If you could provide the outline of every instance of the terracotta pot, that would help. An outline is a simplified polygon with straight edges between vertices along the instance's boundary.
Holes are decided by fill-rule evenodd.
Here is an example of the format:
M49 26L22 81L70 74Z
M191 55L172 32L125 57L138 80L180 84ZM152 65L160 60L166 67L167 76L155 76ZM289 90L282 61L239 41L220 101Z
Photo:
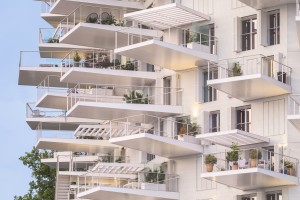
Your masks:
M250 159L250 167L253 168L257 167L257 159Z
M232 170L238 170L238 164L233 164L232 166Z
M213 170L213 166L215 165L211 164L206 164L206 172L212 172Z
M287 175L288 175L294 176L295 172L294 174L294 169L292 168L287 168Z

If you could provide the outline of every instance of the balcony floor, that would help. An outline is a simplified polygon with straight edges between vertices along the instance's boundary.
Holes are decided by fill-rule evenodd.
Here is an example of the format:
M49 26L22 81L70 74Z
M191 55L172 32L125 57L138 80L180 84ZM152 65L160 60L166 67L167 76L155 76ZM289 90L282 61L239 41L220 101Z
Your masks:
M106 154L111 153L116 149L120 148L122 147L112 144L111 144L106 140L100 140L80 139L70 139L50 138L40 138L36 144L36 148L40 149L44 149L62 151L82 152L95 153L101 153Z
M252 190L271 187L283 186L287 186L298 185L298 178L293 176L286 175L259 168L250 168L248 169L244 169L225 171L205 173L201 173L201 177L206 179L215 181L218 183L223 184L230 187L236 188L242 190Z
M232 97L239 99L243 101L249 101L259 99L287 94L291 92L291 86L287 85L267 76L260 74L249 75L241 76L210 80L208 81L208 85L214 88L227 94Z
M148 72L132 71L120 70L102 69L80 68L72 68L61 77L61 82L70 83L85 83L96 84L119 85L138 85L140 86L153 84L159 76L156 72Z
M57 14L68 15L75 10L78 6L83 5L100 6L113 9L121 8L137 10L144 9L141 3L137 2L120 1L102 0L58 0L53 6L50 11L50 13Z
M146 114L159 117L166 117L172 115L178 115L183 113L183 107L181 106L164 105L142 104L117 103L96 102L77 102L67 113L67 117L75 117L95 119L106 120L111 120L131 116L135 115Z
M78 194L78 197L84 199L102 200L105 199L116 199L137 200L145 199L149 200L166 200L179 199L179 193L177 192L154 191L147 190L135 189L119 188L103 186L99 186L94 188Z
M294 5L296 1L294 0L238 0L241 2L249 6L258 10L266 8L278 6L286 4L294 3Z
M155 37L161 37L163 34L163 32L158 30L141 29L139 28L126 27L107 25L88 23L79 23L60 39L61 43L92 47L95 48L100 48L108 50L114 50L116 47L116 42L118 47L128 46L128 34L133 34L139 36L140 34L143 38L146 37L152 38ZM133 37L134 42L137 42L141 39L138 37ZM84 35L88 35L90 37L81 37ZM116 32L118 32L117 39L116 38Z
M288 115L287 118L299 131L300 129L300 115Z
M143 133L121 137L112 138L108 141L113 144L119 145L133 149L145 152L163 157L167 158L171 158L190 155L195 155L200 154L204 151L201 145L177 140L171 138L154 135L152 134Z
M218 58L217 56L203 51L195 50L174 44L169 43L161 41L155 39L135 44L115 49L115 53L151 64L177 71L179 70L183 70L196 67L197 66L207 65L207 61L217 62Z
M54 28L58 27L59 23L67 16L65 15L56 14L46 13L41 13L41 18L43 19L53 27L56 27Z

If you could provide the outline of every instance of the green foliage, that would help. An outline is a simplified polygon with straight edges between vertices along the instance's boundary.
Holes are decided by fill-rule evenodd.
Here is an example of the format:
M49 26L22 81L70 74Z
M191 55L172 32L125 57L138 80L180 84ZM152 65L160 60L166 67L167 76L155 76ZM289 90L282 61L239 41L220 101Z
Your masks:
M231 151L229 152L227 152L226 160L229 162L232 162L237 163L237 162L239 158L239 146L238 148L237 144L232 144L230 148L231 148Z
M49 38L48 41L48 43L59 43L59 40L57 39Z
M73 61L76 62L80 62L81 60L81 58L77 51L76 51L73 57Z
M163 184L163 183L165 179L165 175L162 169L162 167L160 167L160 170L155 169L155 170L152 171L151 169L147 172L146 173L145 178L145 182L148 183L156 183Z
M285 168L293 168L293 163L287 160L285 160L284 163ZM283 161L282 159L281 164Z
M106 19L101 21L101 24L110 25L117 25L117 21L113 15L109 15Z
M213 165L217 163L217 158L213 155L212 154L208 154L205 158L205 164L213 164Z
M128 61L127 61L125 65L121 65L121 69L124 70L129 70L134 71L134 64L132 62Z
M146 96L145 98L143 94L138 92L134 90L129 94L130 95L126 94L124 95L124 99L125 98L127 103L142 104L148 104L149 102L148 98Z
M26 152L25 156L20 157L20 159L23 163L27 167L32 170L32 176L33 180L29 183L29 189L28 193L23 196L16 196L15 195L14 200L53 200L55 197L55 188L56 174L56 170L42 163L41 162L41 158L53 157L53 152L46 152L48 151L42 152L35 148L30 152Z
M240 64L237 62L233 64L232 71L232 76L241 76L242 74L242 72Z
M251 159L261 159L262 158L262 154L260 150L255 149L251 149L249 153L250 160Z

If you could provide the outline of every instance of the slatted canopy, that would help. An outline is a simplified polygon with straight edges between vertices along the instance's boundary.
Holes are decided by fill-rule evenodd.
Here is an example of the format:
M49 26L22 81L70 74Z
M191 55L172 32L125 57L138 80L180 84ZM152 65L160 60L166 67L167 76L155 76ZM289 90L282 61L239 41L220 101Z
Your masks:
M210 17L207 15L194 10L182 5L179 3L172 3L174 4L169 4L139 11L134 12L123 15L127 20L136 21L149 26L152 26L159 29L164 30L172 27L176 27L188 24L195 22L210 20Z
M230 147L233 143L238 145L239 146L257 145L262 144L269 143L269 139L265 137L255 134L239 130L231 130L229 131L219 132L203 134L197 136L197 138L203 140L217 144L221 145L222 146Z
M103 163L99 162L91 171L94 173L100 173L119 174L136 174L144 170L145 166L146 165L140 164L122 163Z

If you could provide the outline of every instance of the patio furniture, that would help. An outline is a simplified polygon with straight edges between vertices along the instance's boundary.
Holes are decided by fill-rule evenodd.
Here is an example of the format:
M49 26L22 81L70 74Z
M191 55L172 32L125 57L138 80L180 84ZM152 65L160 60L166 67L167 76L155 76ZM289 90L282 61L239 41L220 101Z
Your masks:
M98 21L99 17L97 13L92 13L88 15L86 19L86 22L89 23L98 23Z

